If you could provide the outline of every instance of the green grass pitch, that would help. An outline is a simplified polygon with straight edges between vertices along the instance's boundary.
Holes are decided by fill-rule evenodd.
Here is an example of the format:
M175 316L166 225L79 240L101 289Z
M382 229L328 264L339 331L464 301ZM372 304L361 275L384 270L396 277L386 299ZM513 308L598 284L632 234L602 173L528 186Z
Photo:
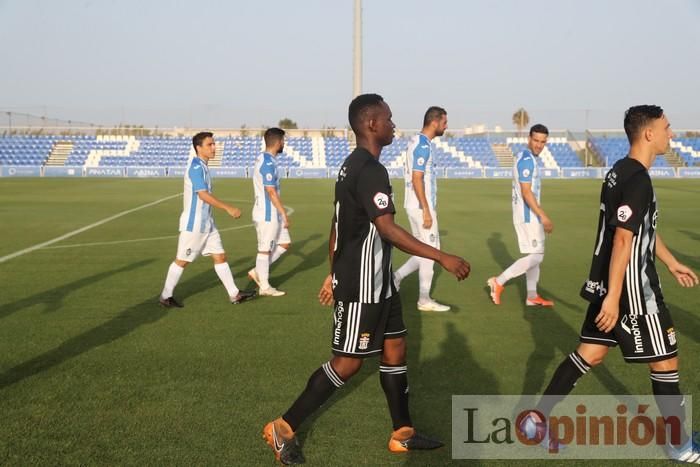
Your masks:
M123 216L72 237L0 263L0 465L273 465L272 454L259 436L263 424L283 412L303 388L310 373L330 357L331 310L318 305L316 294L328 270L327 241L332 211L332 180L283 180L283 202L295 210L291 218L292 249L271 269L271 283L289 293L285 298L263 298L238 306L231 306L208 258L200 258L186 270L174 295L185 303L184 309L164 310L156 301L176 249L180 196ZM524 308L524 277L508 283L500 308L490 304L484 282L519 257L510 214L510 180L440 180L438 213L444 250L464 256L473 266L470 278L460 283L437 267L432 296L453 306L453 312L436 315L416 311L417 276L405 280L401 290L408 333L412 417L421 431L451 440L451 394L540 394L561 359L575 347L586 303L577 294L587 273L595 235L600 181L543 180L543 205L555 223L542 268L539 292L557 303L553 311ZM182 190L182 180L101 179L0 179L0 258ZM369 359L359 374L302 428L300 435L308 465L513 465L512 461L452 461L450 446L434 452L393 455L385 449L391 426L378 376L376 360ZM655 184L660 208L659 231L678 258L700 273L700 180L657 180ZM680 348L682 389L695 397L694 418L700 421L700 288L682 289L659 264L664 292L675 322ZM243 218L235 221L218 210L215 215L238 286L251 286L244 273L254 265L256 242L250 219L252 188L251 180L215 179L214 194L245 209ZM581 380L575 390L578 394L650 393L649 375L645 365L626 365L615 349L604 365ZM397 205L403 200L402 182L395 180ZM407 258L403 253L394 252L395 268ZM407 227L406 216L399 206L397 221Z

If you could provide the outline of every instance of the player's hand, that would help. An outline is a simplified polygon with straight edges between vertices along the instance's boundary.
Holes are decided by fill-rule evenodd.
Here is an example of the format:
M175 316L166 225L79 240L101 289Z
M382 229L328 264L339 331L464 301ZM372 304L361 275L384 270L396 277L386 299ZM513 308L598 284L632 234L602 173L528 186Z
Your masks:
M333 296L332 283L332 275L329 274L325 279L318 295L319 301L321 305L328 306L332 305L334 300Z
M230 206L226 208L227 213L232 217L235 219L237 219L241 217L241 213L240 209L232 206Z
M540 219L543 225L544 231L548 234L552 233L553 229L553 224L550 218L544 214L543 214Z
M423 228L425 229L429 229L432 227L433 221L431 214L429 210L430 209L424 209L422 210L423 214Z
M698 285L699 281L698 277L693 270L686 266L680 263L676 263L675 265L669 266L669 270L674 276L678 282L682 287L692 287Z
M467 261L460 257L445 253L443 253L440 258L439 263L443 268L457 277L458 280L462 280L468 277L470 273L470 265Z
M619 301L606 298L601 305L601 309L595 320L595 323L598 329L603 332L611 332L618 320L619 314Z
M282 216L283 226L285 228L289 228L289 220L286 214L286 213Z

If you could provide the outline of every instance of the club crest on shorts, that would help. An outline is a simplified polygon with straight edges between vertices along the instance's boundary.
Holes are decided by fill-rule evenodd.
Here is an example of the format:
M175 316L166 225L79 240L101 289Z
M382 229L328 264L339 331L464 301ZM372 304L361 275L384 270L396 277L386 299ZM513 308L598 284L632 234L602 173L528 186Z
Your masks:
M188 248L185 253L187 255L185 256L190 256L192 252L191 248Z
M667 328L667 332L668 340L670 345L676 345L676 338L675 331L673 327L672 327L668 329Z
M361 350L367 350L370 339L370 333L361 333L358 343L358 349Z
M378 208L381 209L385 209L389 206L388 205L389 198L387 194L381 192L377 192L373 197L373 201Z

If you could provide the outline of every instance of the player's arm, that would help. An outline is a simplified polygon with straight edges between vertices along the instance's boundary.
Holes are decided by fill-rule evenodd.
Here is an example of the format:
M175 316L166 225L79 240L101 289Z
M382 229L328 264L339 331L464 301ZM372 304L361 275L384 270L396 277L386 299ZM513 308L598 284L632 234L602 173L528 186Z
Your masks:
M218 208L224 210L232 217L236 219L241 218L241 212L239 208L235 207L224 202L215 197L215 196L206 190L199 190L197 192L199 199L215 208Z
M528 206L539 218L543 225L545 232L551 233L553 229L553 223L539 204L531 188L532 184L528 182L519 182L523 199Z
M412 170L412 186L422 210L423 218L423 228L427 229L431 228L433 220L425 193L425 188L424 181L425 175L423 171L419 170Z
M601 307L601 310L595 320L598 329L604 332L610 332L614 327L617 321L619 314L619 303L622 291L625 272L631 257L632 244L634 235L633 232L625 228L617 227L614 234L613 240L613 244L609 269L607 294Z
M656 239L656 255L658 259L662 261L681 286L686 287L692 287L699 284L699 280L694 271L677 260L662 240L661 236L657 232Z
M464 279L470 274L470 264L461 258L441 251L416 239L415 237L394 222L394 213L386 213L374 218L373 222L381 237L407 254L418 256L431 259L437 262L445 269L457 277L458 281Z
M325 278L318 296L319 300L322 305L331 305L333 302L332 277L332 272ZM329 263L332 270L332 268L336 239L336 216L334 215L331 226L329 237Z
M271 185L267 185L264 187L266 192L269 197L271 202L275 207L279 213L282 218L284 227L287 228L289 227L289 223L287 215L278 193L276 187Z

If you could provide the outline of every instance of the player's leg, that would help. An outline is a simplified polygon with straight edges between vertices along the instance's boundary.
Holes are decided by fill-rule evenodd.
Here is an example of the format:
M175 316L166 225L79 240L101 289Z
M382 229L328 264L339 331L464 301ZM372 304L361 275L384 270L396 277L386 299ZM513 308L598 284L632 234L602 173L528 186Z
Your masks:
M393 452L402 452L419 449L433 449L443 446L442 442L423 436L414 429L409 410L409 387L407 375L406 350L406 329L402 315L401 297L397 293L384 302L382 312L383 318L378 331L382 334L384 339L380 364L380 383L385 395L392 421L393 431L388 444L389 450Z
M420 258L412 255L404 264L395 271L393 276L396 288L399 289L401 281L414 272L419 270L420 262ZM406 209L406 213L408 218L411 231L413 236L420 239L420 232L422 229L422 210L418 209Z
M269 272L271 261L271 254L274 249L276 240L279 234L281 226L275 217L273 220L256 223L256 229L258 241L258 252L256 258L256 264L254 269L248 272L249 277L253 279L259 287L259 292L261 296L283 296L285 293L276 289L269 284Z
M331 397L335 390L339 388L362 367L363 357L381 353L381 340L372 339L381 318L378 306L344 302L336 302L334 306L334 315L332 335L332 344L333 358L319 367L308 379L306 387L289 408L282 416L267 424L263 430L263 434L269 444L273 449L278 460L284 461L284 446L289 446L293 453L303 457L294 435L303 422Z
M270 258L270 265L274 263L284 254L288 251L291 245L291 240L289 232L287 228L282 227L279 231L275 244L274 248L271 253Z
M610 348L619 344L615 332L605 333L596 328L595 319L600 311L600 304L590 304L583 322L580 335L580 342L576 350L565 357L556 370L543 393L543 397L537 405L537 413L532 414L535 423L544 423L540 416L548 417L553 407L572 391L578 380L588 372L592 367L602 363Z
M175 260L169 266L164 285L159 298L159 303L165 307L182 307L183 305L176 301L173 296L174 290L178 283L186 266L192 261L194 261L201 251L204 239L200 236L191 232L184 231L179 233L177 251Z
M626 361L644 361L649 365L652 391L659 409L663 417L667 422L667 450L672 459L687 461L692 458L700 462L700 451L684 428L686 413L683 395L680 388L679 363L674 325L667 307L662 306L657 313L626 318L625 324L637 337L636 341L629 339L625 354ZM674 421L676 426L674 430Z
M419 298L417 306L420 311L424 311L445 312L450 310L449 306L439 303L430 297L430 293L432 286L432 282L434 275L434 261L426 258L419 258ZM438 220L436 213L431 211L433 222L431 228L425 229L420 226L420 235L419 240L432 246L437 249L440 249L440 244Z
M228 263L226 254L222 244L221 238L218 230L214 230L208 235L202 251L202 256L211 256L214 264L215 271L221 282L224 286L230 299L231 303L236 304L249 300L255 296L255 291L241 291L236 284L232 272Z

